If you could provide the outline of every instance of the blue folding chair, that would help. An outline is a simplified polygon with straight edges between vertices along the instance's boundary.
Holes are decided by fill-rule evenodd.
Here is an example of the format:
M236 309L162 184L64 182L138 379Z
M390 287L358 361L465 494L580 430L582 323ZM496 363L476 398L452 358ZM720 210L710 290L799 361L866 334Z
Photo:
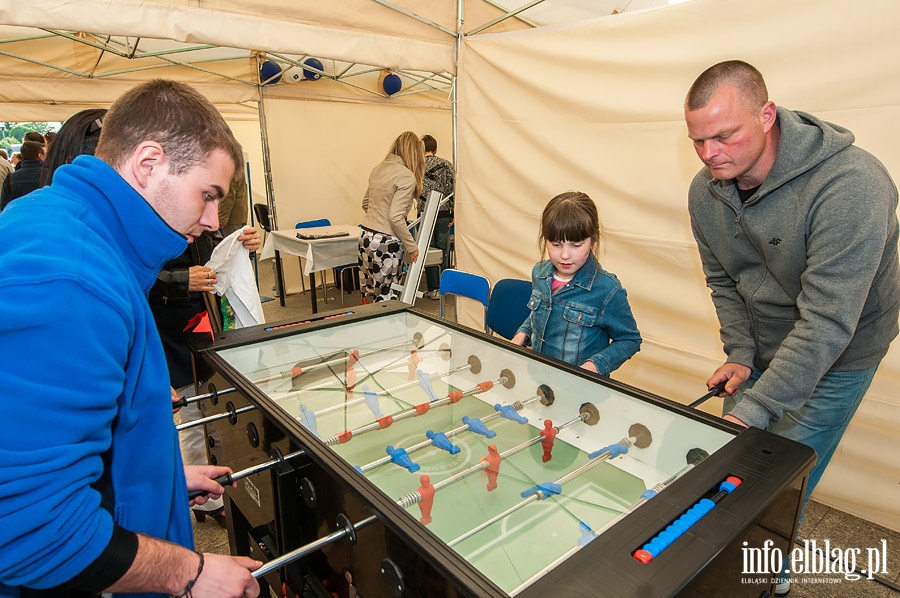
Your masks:
M532 285L530 281L515 279L500 279L494 286L491 292L486 313L486 323L488 329L507 339L511 340L530 313L528 305L532 289Z
M311 220L298 222L295 226L295 229L313 228L315 227L330 226L331 224L330 219L325 218ZM327 301L327 289L324 269L321 274L321 282L324 295L324 301ZM301 283L302 289L305 293L305 278L302 272L302 259L298 255L298 260L301 264Z
M486 315L490 294L490 283L488 279L482 276L453 269L447 269L442 272L440 280L440 315L443 319L445 312L445 295L449 294L466 297L481 302L484 308L484 332L488 332L486 320Z

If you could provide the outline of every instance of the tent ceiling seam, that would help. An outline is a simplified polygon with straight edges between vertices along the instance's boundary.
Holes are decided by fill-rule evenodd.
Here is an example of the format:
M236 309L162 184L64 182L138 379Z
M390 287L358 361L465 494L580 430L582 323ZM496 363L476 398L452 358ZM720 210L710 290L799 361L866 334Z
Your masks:
M179 61L169 58L166 56L154 56L154 58L168 63L175 66L180 66L215 76L245 84L256 85L256 83L252 83L242 79L233 76L203 68L191 63L183 61ZM140 59L144 57L142 53L138 53L137 45L135 45L135 59ZM112 41L113 44L119 44L119 42ZM161 67L162 65L157 65Z
M445 33L455 38L458 36L458 33L447 28L433 21L415 13L384 0L371 0L375 3L397 12L415 20Z
M5 56L33 64L62 72L84 78L91 78L90 75L55 65L43 62L33 59L8 52L0 51L0 55Z
M492 0L483 0L483 2L500 10L505 13L509 13L509 8L501 5L501 4ZM536 28L540 26L538 24L520 15L514 15L516 19L530 26Z
M544 2L546 0L532 0L532 1L512 11L507 12L506 14L480 26L475 28L464 34L465 36L474 35L510 18L514 17L520 13L525 11L535 6Z
M90 72L91 77L95 76L101 60L105 53L105 49L101 50L96 59L93 67ZM107 36L106 43L108 43L111 38L111 36Z
M76 34L59 30L43 29L46 31L60 37L95 48L102 51L108 51L122 58L128 58L127 54L109 45L104 45L99 42L95 42L85 38L81 37Z

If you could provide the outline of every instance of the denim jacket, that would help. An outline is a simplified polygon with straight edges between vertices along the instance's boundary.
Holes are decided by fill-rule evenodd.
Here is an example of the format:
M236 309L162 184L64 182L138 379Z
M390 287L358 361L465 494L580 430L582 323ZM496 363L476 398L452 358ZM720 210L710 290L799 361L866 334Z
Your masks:
M600 374L608 376L639 350L642 340L627 300L626 292L614 274L607 272L600 267L594 256L590 256L571 281L554 294L550 294L554 268L549 259L538 263L532 269L532 293L529 303L530 315L518 330L529 336L533 350L577 366L591 360Z

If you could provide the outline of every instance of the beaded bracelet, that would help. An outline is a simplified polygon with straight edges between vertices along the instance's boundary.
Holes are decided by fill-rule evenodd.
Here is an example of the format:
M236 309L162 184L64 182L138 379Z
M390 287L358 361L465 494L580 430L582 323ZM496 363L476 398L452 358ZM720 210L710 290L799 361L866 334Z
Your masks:
M204 554L198 551L195 551L199 558L199 563L196 575L192 580L187 583L182 593L173 598L192 598L192 590L199 578L202 572L204 564Z

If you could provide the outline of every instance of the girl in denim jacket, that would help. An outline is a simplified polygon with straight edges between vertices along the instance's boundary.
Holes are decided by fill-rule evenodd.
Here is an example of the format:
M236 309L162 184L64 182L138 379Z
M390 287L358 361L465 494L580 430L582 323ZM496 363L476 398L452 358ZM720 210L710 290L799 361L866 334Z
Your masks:
M642 340L627 299L626 292L615 275L602 269L597 258L600 229L598 213L593 200L583 192L567 192L552 198L543 211L539 239L542 257L547 254L550 259L537 262L532 271L532 293L529 303L530 314L511 341L523 346L529 339L534 350L607 377L639 350Z

